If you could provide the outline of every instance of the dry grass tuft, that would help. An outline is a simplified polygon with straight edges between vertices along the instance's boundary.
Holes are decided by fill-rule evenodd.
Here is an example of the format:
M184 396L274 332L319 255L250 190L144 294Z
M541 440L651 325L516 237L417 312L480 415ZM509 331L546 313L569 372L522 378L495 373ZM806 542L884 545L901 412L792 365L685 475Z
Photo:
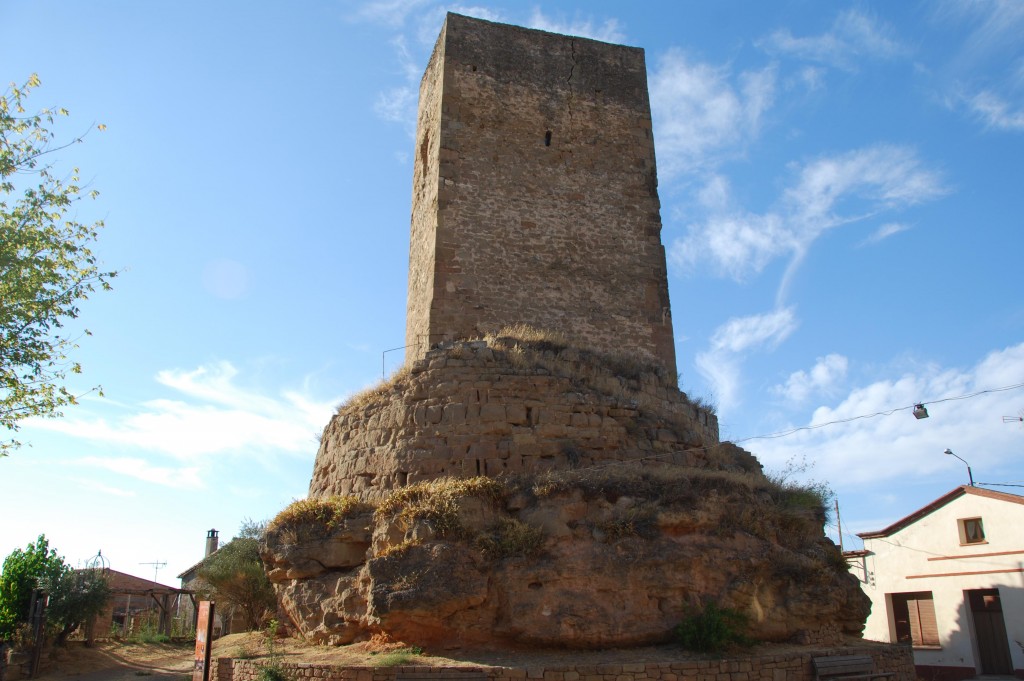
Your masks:
M461 532L461 524L459 520L459 500L468 497L475 497L498 502L505 496L505 489L501 482L493 478L481 477L471 478L442 478L421 482L396 490L377 507L376 513L380 516L398 515L410 521L419 520L428 520L439 537L457 537Z
M480 550L489 558L497 560L509 557L518 556L529 557L537 554L543 546L545 538L543 529L523 522L513 518L504 518L484 532L480 533L476 538L475 545Z
M286 527L294 527L300 525L318 525L331 530L341 521L354 515L372 510L372 506L352 496L332 496L327 498L309 498L295 501L284 509L269 523L267 530L269 531Z
M373 404L384 401L392 394L405 388L407 380L411 374L408 365L403 365L384 381L361 391L352 396L345 402L337 407L337 414L351 414Z

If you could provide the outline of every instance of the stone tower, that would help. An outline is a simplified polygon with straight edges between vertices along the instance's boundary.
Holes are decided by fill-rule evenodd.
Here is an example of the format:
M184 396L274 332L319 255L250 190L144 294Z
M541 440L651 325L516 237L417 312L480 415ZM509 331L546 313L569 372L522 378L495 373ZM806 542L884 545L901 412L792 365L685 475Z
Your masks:
M384 633L394 640L448 646L604 648L665 642L685 616L712 603L749 616L749 635L760 640L833 644L862 631L870 603L837 547L824 535L825 505L814 491L772 481L751 454L719 438L716 416L677 389L643 51L449 15L423 79L415 166L408 321L409 350L405 369L343 403L322 432L307 499L294 503L270 523L262 556L284 617L310 641L343 644ZM489 333L519 323L560 332L540 335L522 327Z
M439 341L476 337L517 322L562 333L574 343L600 351L634 354L662 365L669 383L676 383L676 365L661 226L654 148L643 50L448 14L421 83L413 188L407 324L407 362L415 361Z

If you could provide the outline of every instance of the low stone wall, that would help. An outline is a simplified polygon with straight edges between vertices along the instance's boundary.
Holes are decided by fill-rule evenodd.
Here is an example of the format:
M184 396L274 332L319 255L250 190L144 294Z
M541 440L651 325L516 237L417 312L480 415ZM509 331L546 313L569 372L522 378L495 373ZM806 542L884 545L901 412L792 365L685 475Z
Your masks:
M870 655L875 661L875 670L893 672L895 681L914 681L916 677L912 651L909 646L881 644L867 644L860 646L809 650L805 649L773 654L717 659L689 659L676 662L562 665L527 667L438 667L416 666L376 667L347 667L283 662L282 669L290 679L321 679L325 681L427 681L454 681L461 678L467 681L798 681L815 681L811 658L838 655ZM261 661L220 658L215 661L211 678L220 681L257 681Z

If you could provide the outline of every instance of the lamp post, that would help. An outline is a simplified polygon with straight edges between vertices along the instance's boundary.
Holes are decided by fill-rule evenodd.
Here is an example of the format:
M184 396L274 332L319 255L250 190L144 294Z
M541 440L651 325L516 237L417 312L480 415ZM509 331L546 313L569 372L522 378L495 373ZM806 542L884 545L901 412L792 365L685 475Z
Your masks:
M970 486L974 486L973 477L970 466L966 461L947 448L944 452L944 454L953 456L958 459L962 461L967 467L969 478Z

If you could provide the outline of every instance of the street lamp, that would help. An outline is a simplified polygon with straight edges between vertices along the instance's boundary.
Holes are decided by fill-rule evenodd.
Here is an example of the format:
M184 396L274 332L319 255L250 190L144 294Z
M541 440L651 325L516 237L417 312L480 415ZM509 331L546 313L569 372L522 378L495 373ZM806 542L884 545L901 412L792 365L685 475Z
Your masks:
M944 452L944 454L953 456L958 459L962 461L967 467L969 478L970 486L974 486L973 477L970 466L966 461L947 448Z

